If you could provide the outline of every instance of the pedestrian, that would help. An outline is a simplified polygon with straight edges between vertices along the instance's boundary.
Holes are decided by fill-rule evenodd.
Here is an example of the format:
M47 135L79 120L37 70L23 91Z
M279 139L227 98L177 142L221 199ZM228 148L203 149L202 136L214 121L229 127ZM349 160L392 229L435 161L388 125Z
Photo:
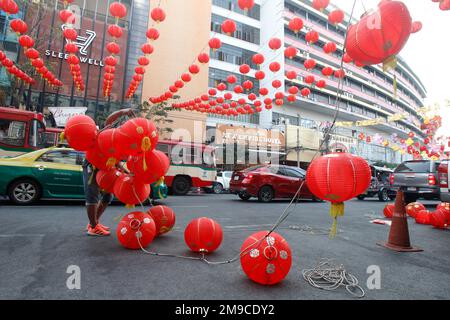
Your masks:
M101 190L97 183L96 178L98 171L87 159L85 159L82 166L83 170L83 178L86 203L85 202L87 214L89 221L87 227L87 235L92 236L110 236L110 228L100 223L100 219L107 208L113 200L114 196ZM131 109L122 109L110 115L105 122L105 127L104 129L116 127L120 124L120 120L124 117L134 117L135 115Z

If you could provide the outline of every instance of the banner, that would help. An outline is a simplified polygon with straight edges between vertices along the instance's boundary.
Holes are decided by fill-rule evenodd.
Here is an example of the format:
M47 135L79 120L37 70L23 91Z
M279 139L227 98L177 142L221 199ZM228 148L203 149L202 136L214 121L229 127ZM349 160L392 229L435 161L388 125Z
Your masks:
M58 127L65 127L66 124L69 119L70 118L76 115L83 115L86 113L87 109L86 107L49 107L48 109L52 114L55 120L57 128Z

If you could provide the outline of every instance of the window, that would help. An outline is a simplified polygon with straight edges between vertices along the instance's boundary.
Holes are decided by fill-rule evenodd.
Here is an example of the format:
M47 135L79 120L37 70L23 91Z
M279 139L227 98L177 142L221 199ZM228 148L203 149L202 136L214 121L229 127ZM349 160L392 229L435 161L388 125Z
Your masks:
M233 37L242 40L252 43L256 44L260 44L260 31L258 29L242 23L236 22L236 27L237 27L236 31L233 35ZM211 31L219 33L223 33L221 26L226 19L223 17L213 14L211 24Z
M298 169L290 168L285 167L284 169L283 167L284 175L285 175L289 177L296 178L304 178L305 176L305 174L299 170Z
M51 151L44 154L37 160L39 161L51 163L65 164L72 165L80 165L81 161L81 157L80 157L79 153L78 153L74 151L70 151L66 150L68 151Z
M26 123L21 121L17 121L11 120L0 119L0 143L11 146L19 147L23 147L25 145L26 127Z
M31 123L30 131L28 139L28 142L29 146L34 147L42 148L46 146L46 136L44 124L37 120L33 120Z
M405 162L398 166L396 170L394 171L397 173L406 172L425 173L429 173L431 172L430 163L429 161L418 161L414 162Z

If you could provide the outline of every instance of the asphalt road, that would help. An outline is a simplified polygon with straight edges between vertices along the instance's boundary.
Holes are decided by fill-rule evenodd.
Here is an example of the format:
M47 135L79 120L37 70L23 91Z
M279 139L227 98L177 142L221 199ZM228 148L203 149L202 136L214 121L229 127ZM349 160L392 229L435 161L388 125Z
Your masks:
M424 248L422 253L396 253L377 246L376 242L387 240L389 227L368 223L374 217L381 217L384 204L374 200L354 201L347 203L345 216L339 220L339 236L332 241L326 234L331 224L327 203L300 202L277 232L286 238L293 252L293 265L285 281L273 287L263 287L248 280L241 269L240 263L212 266L201 262L165 257L155 257L142 252L123 249L118 243L115 234L107 238L90 238L83 232L87 222L82 202L45 202L29 207L16 207L5 201L0 202L0 299L260 299L353 299L344 288L329 293L312 287L302 278L301 270L312 267L322 258L333 258L359 279L367 294L364 299L450 299L450 230L443 231L416 224L409 219L410 234L413 244ZM177 217L176 228L169 234L155 240L148 249L152 251L192 256L183 240L184 227L194 218L204 216L216 219L224 228L224 240L219 250L208 257L211 261L225 261L238 254L242 242L254 232L268 229L288 205L288 201L279 201L269 204L261 204L256 201L244 202L232 195L193 194L185 197L172 197L163 202L175 210ZM75 264L81 268L81 290L70 290L66 288L67 268ZM381 290L370 290L365 286L368 278L367 268L372 265L380 266L381 273ZM103 223L115 227L114 218L128 210L115 204L106 213ZM424 202L431 206L437 202Z

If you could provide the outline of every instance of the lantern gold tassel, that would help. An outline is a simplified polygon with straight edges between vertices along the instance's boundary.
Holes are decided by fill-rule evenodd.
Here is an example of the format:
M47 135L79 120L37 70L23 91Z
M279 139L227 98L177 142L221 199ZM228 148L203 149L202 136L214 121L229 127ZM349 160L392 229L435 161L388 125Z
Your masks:
M144 151L143 164L143 170L146 171L147 171L148 167L147 168L145 153L149 151L151 148L151 141L149 137L144 137L142 141L141 146L142 151Z
M333 219L334 219L329 236L331 239L335 238L335 237L337 233L337 218L340 217L344 216L344 213L345 207L344 203L332 203L330 209L330 214Z
M63 142L65 140L65 136L64 132L61 132L59 138L60 142Z
M109 169L113 168L116 164L117 163L117 159L116 159L112 157L108 159L106 163L106 167Z
M129 204L128 203L125 207L128 209L134 209L135 207L135 205Z

